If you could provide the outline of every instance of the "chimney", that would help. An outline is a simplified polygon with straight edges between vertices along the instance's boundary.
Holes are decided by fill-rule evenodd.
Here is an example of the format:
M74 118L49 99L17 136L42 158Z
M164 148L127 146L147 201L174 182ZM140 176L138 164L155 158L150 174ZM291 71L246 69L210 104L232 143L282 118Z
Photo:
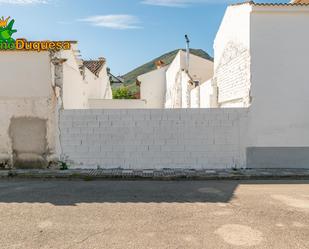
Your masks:
M159 60L155 62L155 64L157 68L158 69L159 69L165 66L165 63L161 60Z

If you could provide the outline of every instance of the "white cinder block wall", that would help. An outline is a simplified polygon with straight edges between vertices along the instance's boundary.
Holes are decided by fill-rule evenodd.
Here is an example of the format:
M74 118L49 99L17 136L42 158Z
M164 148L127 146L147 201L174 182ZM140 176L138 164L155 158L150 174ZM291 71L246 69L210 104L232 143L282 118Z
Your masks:
M234 166L240 167L245 165L245 151L242 140L243 135L241 129L246 119L247 109L179 109L177 110L64 110L61 115L61 144L62 152L71 162L71 168L112 168L119 167L128 169L193 168L230 168Z

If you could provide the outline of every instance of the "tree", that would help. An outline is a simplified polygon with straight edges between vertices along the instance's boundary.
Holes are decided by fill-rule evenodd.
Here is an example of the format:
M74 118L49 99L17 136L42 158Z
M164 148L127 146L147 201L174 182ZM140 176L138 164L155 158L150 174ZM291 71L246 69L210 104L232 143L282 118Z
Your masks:
M123 86L122 87L115 89L113 89L113 99L132 99L132 94L127 87Z

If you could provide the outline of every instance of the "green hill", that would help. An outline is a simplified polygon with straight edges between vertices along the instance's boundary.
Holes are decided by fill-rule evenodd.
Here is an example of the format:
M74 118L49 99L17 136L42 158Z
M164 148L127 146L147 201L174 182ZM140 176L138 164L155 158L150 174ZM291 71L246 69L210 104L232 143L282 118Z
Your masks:
M159 60L161 60L167 65L171 63L174 59L180 49L179 49L172 51L160 56L145 64L141 66L122 76L124 80L124 84L129 87L132 92L134 92L138 91L138 89L135 84L135 82L138 76L144 74L153 70L156 69L155 62ZM207 53L204 50L200 49L190 49L190 53L203 58L213 61L213 58Z

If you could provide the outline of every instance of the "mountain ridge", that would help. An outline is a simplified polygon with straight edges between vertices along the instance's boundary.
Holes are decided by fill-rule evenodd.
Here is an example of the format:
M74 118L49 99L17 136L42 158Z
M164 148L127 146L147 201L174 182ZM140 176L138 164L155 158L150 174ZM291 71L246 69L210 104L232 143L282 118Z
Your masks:
M135 82L138 76L149 72L156 69L156 67L155 62L161 60L167 65L168 65L173 61L177 54L179 50L181 50L185 51L185 49L177 49L172 51L171 51L164 54L140 66L134 69L122 76L121 76L124 80L124 85L129 86L134 84L135 86ZM201 49L190 49L190 53L199 57L213 61L213 59L208 53ZM135 89L134 85L133 87L132 85L132 90Z

